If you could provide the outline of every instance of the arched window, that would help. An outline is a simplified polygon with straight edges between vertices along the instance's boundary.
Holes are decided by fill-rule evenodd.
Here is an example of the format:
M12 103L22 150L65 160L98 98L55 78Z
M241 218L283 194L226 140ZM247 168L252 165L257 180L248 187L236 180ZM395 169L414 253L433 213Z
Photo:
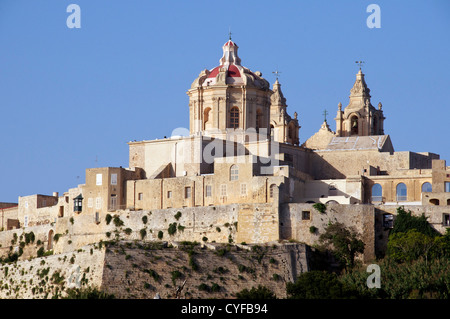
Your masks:
M430 198L429 203L433 205L439 206L440 202L439 199L431 199Z
M382 200L382 186L379 184L374 184L372 188L372 202L381 202Z
M54 231L52 230L50 230L48 234L48 243L47 250L49 250L53 249L53 235Z
M230 128L235 128L233 129L239 128L239 110L237 107L233 107L230 111Z
M426 182L422 184L422 192L432 192L432 187L431 183L427 182Z
M379 135L378 122L378 118L379 117L375 116L373 118L373 134L375 135Z
M273 137L274 137L274 126L272 125L270 125L270 136Z
M258 109L256 113L256 132L259 132L259 130L262 126L262 117L263 115L261 109Z
M206 125L211 123L208 123L210 119L210 114L211 108L206 108L204 111L203 119L204 123L204 129L205 129L209 128L207 126L209 125Z
M269 188L269 197L272 198L274 197L274 193L276 186L276 184L271 184Z
M236 180L238 180L239 173L239 169L237 165L232 165L230 169L230 179L231 181Z
M357 135L358 133L358 117L356 116L352 116L351 119L350 128L351 126L351 134L353 135Z
M407 188L405 184L403 183L399 183L396 188L396 195L397 201L406 201L407 199Z
M295 137L295 128L293 124L291 124L290 126L289 124L288 131L288 138L291 139L292 143L293 141L293 140Z

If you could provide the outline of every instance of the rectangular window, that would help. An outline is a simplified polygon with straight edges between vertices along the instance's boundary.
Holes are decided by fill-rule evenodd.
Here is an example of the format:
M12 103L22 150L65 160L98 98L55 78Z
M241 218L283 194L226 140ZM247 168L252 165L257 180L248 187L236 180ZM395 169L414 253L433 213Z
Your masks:
M101 197L97 197L96 200L96 209L101 209L101 205L102 207L101 202Z
M47 202L46 199L43 199L42 202L42 207L46 207Z
M243 196L247 196L247 187L245 186L248 186L244 183L240 185L240 195Z
M24 227L28 227L28 216L24 216Z
M172 198L172 191L168 191L167 194L167 198Z
M99 212L95 212L95 223L98 224L100 223L100 217Z
M102 174L96 174L96 184L97 186L101 186L102 184Z
M191 187L185 187L185 198L187 199L191 197Z
M112 210L116 210L117 206L117 196L113 194L112 193L110 200L110 209Z
M143 200L143 193L139 193L138 196L138 200Z
M227 186L226 184L222 184L220 187L220 196L223 197L227 196Z
M206 197L211 197L212 195L212 186L210 185L206 185L205 194Z
M443 214L443 226L448 227L450 227L450 214Z
M383 217L383 227L388 228L393 228L393 215L391 214L384 214Z
M91 208L93 207L93 198L88 198L88 207Z
M310 211L302 211L302 220L310 220Z
M117 174L111 174L111 185L117 185Z
M450 192L450 182L445 182L445 192Z

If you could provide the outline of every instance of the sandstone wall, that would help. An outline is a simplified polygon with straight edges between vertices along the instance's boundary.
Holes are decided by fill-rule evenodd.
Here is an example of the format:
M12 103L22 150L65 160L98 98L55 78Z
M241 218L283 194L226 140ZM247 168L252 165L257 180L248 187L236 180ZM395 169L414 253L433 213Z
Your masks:
M322 213L313 208L313 204L290 203L281 205L280 214L280 239L293 239L304 243L311 246L318 242L320 234L324 233L325 229L330 222L338 222L342 223L347 227L353 227L360 235L365 244L365 248L363 256L363 262L369 262L375 258L375 211L373 206L369 205L345 205L331 204L327 205L326 211ZM310 227L315 227L314 232Z
M65 295L65 290L69 288L100 287L103 274L103 266L105 250L93 245L84 247L78 250L69 253L38 258L0 265L0 299L39 299L56 297Z
M142 243L119 242L108 247L105 259L105 268L103 276L102 289L113 294L118 298L153 298L157 292L164 299L174 297L176 289L186 281L179 297L188 299L197 298L209 299L214 298L233 298L235 294L245 288L249 289L262 285L271 289L280 298L286 298L286 282L294 281L299 274L308 271L308 249L302 244L285 244L271 243L259 246L231 245L211 245L207 248L200 249L197 245L192 254L181 246L172 248L164 248L160 246Z

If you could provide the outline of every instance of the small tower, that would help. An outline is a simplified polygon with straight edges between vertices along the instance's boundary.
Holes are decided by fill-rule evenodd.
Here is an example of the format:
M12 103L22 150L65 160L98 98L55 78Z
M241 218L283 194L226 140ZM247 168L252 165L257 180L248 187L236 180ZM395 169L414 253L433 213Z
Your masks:
M341 137L350 136L384 135L383 123L385 118L381 107L381 103L378 104L378 109L372 106L370 99L370 90L367 86L362 72L361 67L356 75L356 80L350 92L350 99L349 103L342 112L342 104L339 102L337 114L335 119L336 123L336 134Z
M270 123L271 135L275 142L292 144L295 145L299 145L299 130L300 128L297 117L298 116L296 112L294 114L294 118L292 118L287 114L286 109L287 108L286 99L283 94L281 90L281 85L277 78L273 86L271 98L270 117Z

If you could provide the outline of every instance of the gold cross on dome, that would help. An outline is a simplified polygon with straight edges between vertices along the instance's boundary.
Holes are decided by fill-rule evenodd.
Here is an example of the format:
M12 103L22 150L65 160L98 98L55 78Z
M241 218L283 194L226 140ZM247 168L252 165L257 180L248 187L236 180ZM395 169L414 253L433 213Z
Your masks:
M230 41L232 39L231 34L232 36L231 28L229 28L229 33L228 31L229 39Z

